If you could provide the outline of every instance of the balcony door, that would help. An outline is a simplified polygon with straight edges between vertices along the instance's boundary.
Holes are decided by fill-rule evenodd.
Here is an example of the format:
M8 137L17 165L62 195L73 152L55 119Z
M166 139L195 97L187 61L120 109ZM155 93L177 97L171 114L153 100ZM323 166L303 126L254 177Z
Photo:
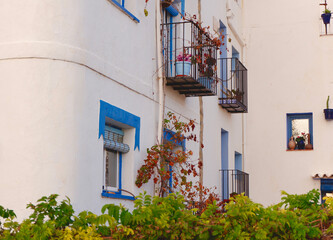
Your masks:
M235 170L243 171L242 160L242 154L241 154L237 152L235 152Z

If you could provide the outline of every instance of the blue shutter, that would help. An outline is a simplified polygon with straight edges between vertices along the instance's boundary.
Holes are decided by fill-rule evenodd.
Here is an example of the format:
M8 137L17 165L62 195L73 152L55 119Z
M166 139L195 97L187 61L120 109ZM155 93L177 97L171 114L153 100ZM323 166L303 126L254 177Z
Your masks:
M122 130L114 128L109 126L105 126L104 139L104 147L109 150L112 150L117 151L123 153L125 153L129 152L130 149L128 145L123 143L123 139L124 133Z
M321 179L321 191L324 192L333 192L333 179Z

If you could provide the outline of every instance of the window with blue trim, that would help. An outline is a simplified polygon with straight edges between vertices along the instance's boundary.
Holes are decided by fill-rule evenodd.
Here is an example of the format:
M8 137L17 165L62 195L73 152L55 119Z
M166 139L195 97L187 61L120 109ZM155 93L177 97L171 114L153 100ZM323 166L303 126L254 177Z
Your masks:
M163 133L163 137L164 141L172 143L173 145L172 151L175 152L179 150L181 150L185 151L186 143L185 137L182 141L175 140L174 136L175 134L176 133L172 131L167 129L164 129ZM178 167L174 165L174 166L169 165L170 176L169 181L169 192L170 194L173 190L173 173L174 169L172 169Z
M127 153L130 149L128 145L123 143L124 132L121 130L107 125L105 128L104 146L105 152L104 151L105 161L105 181L104 190L111 191L121 193L122 185L122 154Z
M312 113L288 113L287 116L287 149L290 149L289 142L293 140L295 141L296 145L295 150L302 150L306 149L309 150L313 149L313 120Z
M100 101L100 113L99 136L100 138L103 134L104 150L104 163L102 195L104 197L119 198L121 199L134 200L134 195L130 194L132 189L128 189L129 184L128 182L128 178L124 179L123 178L133 162L127 153L135 150L139 150L140 144L140 118L126 111L116 107L103 101ZM131 145L135 147L131 151Z
M128 16L133 20L138 23L141 21L132 13L133 9L126 5L136 5L135 1L137 1L138 0L108 0L115 5Z
M321 202L323 203L325 202L323 198L326 197L333 197L333 179L321 179Z
M123 0L114 0L122 6L124 6L125 1Z

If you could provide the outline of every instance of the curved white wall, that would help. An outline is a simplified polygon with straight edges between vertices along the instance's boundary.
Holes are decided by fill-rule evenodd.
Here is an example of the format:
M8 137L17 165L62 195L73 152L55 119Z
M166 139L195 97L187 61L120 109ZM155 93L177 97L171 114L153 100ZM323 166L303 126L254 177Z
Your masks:
M0 124L0 167L4 172L0 175L1 187L0 205L14 209L20 218L27 216L26 203L35 201L42 196L54 193L70 197L77 211L90 210L99 213L102 204L124 202L120 200L101 198L103 179L103 139L98 139L99 123L99 101L103 100L141 118L140 151L136 150L132 154L132 164L123 176L127 181L126 187L136 195L142 191L134 186L134 181L137 171L146 155L146 149L156 142L158 103L158 95L156 78L154 4L152 0L148 5L149 17L143 17L144 3L137 3L130 7L141 22L135 22L107 0L92 1L86 0L45 0L30 2L19 0L0 3L0 13L3 19L0 23L0 107L1 111ZM229 164L232 168L234 151L242 152L242 130L241 115L232 115L218 105L218 97L204 97L205 124L204 143L204 182L209 186L217 186L220 192L221 144L221 128L230 131ZM184 119L195 119L199 122L199 104L197 98L186 98L171 88L166 86L166 111L173 111ZM218 19L225 19L225 1L205 2L203 10L204 25L212 25L212 14ZM194 151L194 160L198 155L198 145L190 143L186 146ZM186 6L187 10L196 9L197 5L188 1ZM144 187L151 195L153 189L151 183ZM132 202L124 201L126 206L131 207Z

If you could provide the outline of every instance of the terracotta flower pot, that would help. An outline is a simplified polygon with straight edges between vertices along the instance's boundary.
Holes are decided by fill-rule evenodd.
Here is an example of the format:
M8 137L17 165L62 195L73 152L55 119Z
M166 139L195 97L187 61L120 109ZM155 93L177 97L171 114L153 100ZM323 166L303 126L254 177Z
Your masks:
M295 150L296 144L294 140L294 137L291 137L289 143L288 144L288 148L291 150Z

